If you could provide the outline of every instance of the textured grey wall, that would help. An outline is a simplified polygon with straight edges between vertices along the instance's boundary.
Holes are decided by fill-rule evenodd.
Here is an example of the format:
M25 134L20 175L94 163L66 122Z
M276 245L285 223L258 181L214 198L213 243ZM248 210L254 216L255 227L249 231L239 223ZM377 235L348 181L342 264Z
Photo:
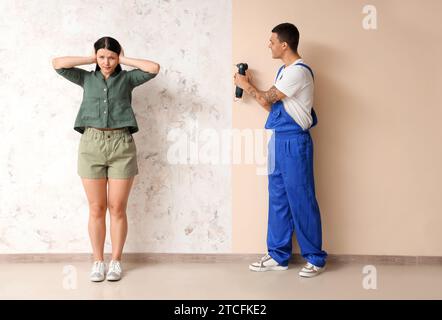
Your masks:
M219 130L231 127L231 4L229 0L200 1L196 0L144 1L27 1L5 0L0 3L0 30L2 37L0 45L1 106L0 133L3 138L0 156L0 253L43 252L90 252L87 230L88 207L80 179L76 174L77 152L80 135L72 129L82 96L82 89L57 75L52 68L51 59L57 56L85 56L91 53L94 41L106 34L115 38L122 44L127 57L150 59L159 62L162 68L159 76L134 90L132 103L140 129L134 136L137 145L140 172L135 181L128 207L129 231L125 252L229 252L231 248L231 202L230 165L173 165L167 161L167 151L171 143L167 138L170 131L179 128L191 136L196 134L195 127ZM110 236L106 242L106 252L110 252ZM96 65L82 66L91 71Z

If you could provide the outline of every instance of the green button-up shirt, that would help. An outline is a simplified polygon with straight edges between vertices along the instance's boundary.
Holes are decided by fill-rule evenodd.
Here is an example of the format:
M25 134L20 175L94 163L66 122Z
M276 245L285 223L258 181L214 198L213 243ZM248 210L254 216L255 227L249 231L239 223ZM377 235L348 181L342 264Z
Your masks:
M88 126L100 128L117 128L128 127L131 134L139 130L131 104L132 96L132 91L135 87L140 85L155 77L156 74L143 71L139 69L129 70L131 71L121 70L120 72L111 74L106 81L101 71L88 71L75 67L70 68L65 68L55 69L57 73L72 82L83 87L83 99L74 124L74 130L83 133Z

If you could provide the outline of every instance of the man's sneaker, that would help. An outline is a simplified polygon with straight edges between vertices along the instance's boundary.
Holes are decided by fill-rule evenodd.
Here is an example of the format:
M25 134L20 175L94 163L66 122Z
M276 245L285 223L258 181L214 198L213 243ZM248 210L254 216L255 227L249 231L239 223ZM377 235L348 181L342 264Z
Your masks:
M111 260L107 274L106 278L110 281L117 281L121 279L122 269L121 263L119 261L115 260Z
M286 266L282 266L277 262L268 254L267 254L263 257L262 257L260 261L256 262L253 263L249 265L249 269L253 271L263 272L264 271L279 271L286 270L289 268Z
M317 276L325 270L325 266L323 267L318 267L308 262L304 266L299 273L300 276L303 277L308 277L308 278Z
M92 269L90 275L90 280L94 282L99 282L104 280L105 278L105 265L104 261L95 261L93 264Z

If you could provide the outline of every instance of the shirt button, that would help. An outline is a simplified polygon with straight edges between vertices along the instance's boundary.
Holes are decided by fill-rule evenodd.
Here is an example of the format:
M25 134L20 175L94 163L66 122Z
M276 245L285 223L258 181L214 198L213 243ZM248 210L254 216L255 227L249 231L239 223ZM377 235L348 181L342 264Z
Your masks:
M104 91L107 91L106 87L105 89L104 87Z
M104 111L104 115L105 114L108 112Z
M110 135L108 135L108 138L110 138Z
M104 102L106 103L107 100L105 98Z

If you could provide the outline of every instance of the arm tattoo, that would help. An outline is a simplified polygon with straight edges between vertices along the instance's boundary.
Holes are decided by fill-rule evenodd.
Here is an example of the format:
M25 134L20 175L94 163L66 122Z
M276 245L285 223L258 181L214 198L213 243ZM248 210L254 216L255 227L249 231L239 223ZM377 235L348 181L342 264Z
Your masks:
M250 85L246 88L246 92L247 92L254 98L256 98L257 94L257 90L255 90L255 89L252 85L248 84Z
M277 90L275 86L272 86L268 91L264 92L264 98L269 104L273 104L275 102L279 100L277 94Z
M249 94L254 98L256 98L256 93L257 95L256 90L252 89Z

